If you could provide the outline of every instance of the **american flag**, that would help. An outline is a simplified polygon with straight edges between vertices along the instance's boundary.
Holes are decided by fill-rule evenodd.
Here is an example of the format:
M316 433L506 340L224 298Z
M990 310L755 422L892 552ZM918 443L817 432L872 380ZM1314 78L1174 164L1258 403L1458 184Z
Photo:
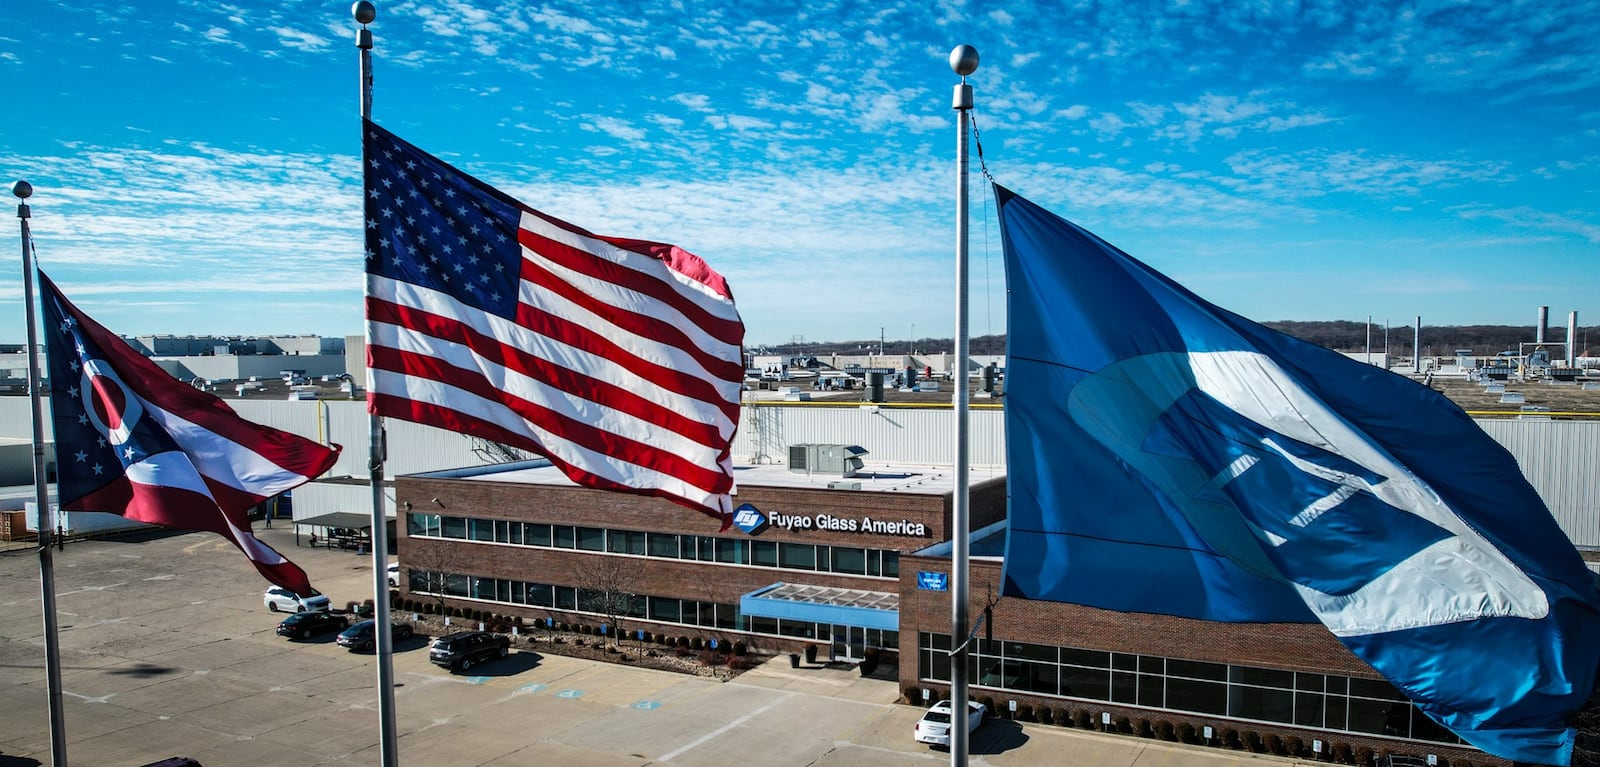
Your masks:
M367 121L364 126L369 411L480 437L543 454L579 485L663 497L724 520L731 514L731 443L737 426L743 373L743 326L725 280L693 254L669 244L599 236L530 208Z
M51 391L52 423L57 452L58 497L63 510L113 513L154 525L216 532L241 549L266 579L302 595L314 594L304 571L254 536L246 513L253 506L319 476L336 462L339 449L242 419L220 399L177 380L70 303L43 272L39 273Z

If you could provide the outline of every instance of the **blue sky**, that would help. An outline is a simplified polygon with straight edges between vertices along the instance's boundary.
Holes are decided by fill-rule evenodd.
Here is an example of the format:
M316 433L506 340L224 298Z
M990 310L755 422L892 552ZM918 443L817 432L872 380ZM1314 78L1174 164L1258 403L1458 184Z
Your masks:
M1559 326L1573 309L1587 325L1600 316L1600 2L918 2L428 2L378 2L373 116L384 126L533 206L600 233L673 242L701 255L730 280L753 344L953 335L955 133L948 52L963 42L979 49L974 112L989 168L999 182L1093 231L1216 303L1257 320L1365 320L1407 325L1533 324L1541 304ZM0 176L34 183L32 224L42 265L76 303L119 334L359 334L362 325L357 52L348 2L77 2L8 4L0 30L0 69L10 97L0 144ZM1004 332L1004 279L992 199L973 173L971 332ZM0 271L0 343L24 340L19 265Z

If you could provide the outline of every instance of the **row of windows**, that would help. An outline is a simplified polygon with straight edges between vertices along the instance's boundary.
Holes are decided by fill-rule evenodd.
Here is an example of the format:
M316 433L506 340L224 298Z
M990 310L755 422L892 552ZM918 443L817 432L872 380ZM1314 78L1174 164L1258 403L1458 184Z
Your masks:
M619 554L893 578L898 576L898 555L897 551L709 536L699 536L471 518L411 512L407 516L407 535L580 550Z
M756 616L742 616L734 604L632 594L620 594L599 590L457 574L445 574L413 569L409 575L410 592L422 594L433 594L509 604L624 617L658 622L845 643L858 647L876 647L893 649L898 646L898 632Z
M1393 685L1375 680L1026 643L981 640L968 658L967 673L973 684L988 687L1326 729L1460 744L1460 739L1422 714ZM919 632L919 677L946 682L950 681L949 635Z

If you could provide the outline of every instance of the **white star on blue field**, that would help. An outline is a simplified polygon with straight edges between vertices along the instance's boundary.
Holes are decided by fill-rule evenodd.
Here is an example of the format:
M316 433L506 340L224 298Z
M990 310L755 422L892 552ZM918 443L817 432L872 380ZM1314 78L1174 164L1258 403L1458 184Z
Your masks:
M984 159L998 182L1087 228L1217 304L1256 320L1385 320L1397 325L1533 324L1539 305L1589 324L1600 314L1600 34L1600 3L1444 2L834 2L652 3L379 1L375 23L373 119L402 137L538 209L600 234L673 242L699 255L730 280L752 344L953 336L956 131L948 53L959 43L977 47L982 64L970 78ZM363 251L356 26L347 2L216 3L82 0L10 4L0 31L0 69L9 94L0 178L33 183L32 224L41 265L85 311L119 334L360 334ZM998 230L973 152L971 333L1005 332L1004 283ZM13 267L0 270L0 344L24 340L16 224L7 233Z

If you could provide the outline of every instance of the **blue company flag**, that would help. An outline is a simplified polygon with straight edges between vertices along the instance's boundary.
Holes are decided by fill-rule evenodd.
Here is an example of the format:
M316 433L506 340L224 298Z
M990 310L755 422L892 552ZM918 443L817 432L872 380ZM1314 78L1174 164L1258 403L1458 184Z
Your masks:
M1005 594L1127 611L1236 622L1321 622L1351 650L1402 690L1422 711L1487 753L1526 762L1567 765L1574 739L1567 720L1592 695L1600 649L1600 595L1592 575L1508 453L1442 395L1410 380L1279 333L1212 305L1091 233L997 186L1009 290L1006 415L1010 529L1004 572Z

